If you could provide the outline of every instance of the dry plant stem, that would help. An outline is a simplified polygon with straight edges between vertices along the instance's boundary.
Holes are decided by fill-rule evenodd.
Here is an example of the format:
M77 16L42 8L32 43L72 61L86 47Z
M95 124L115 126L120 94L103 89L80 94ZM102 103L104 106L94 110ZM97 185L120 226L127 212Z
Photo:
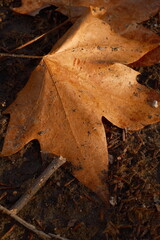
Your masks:
M38 59L44 57L42 56L34 56L30 55L18 54L14 54L4 53L0 53L0 57L8 57L21 58L31 58Z
M53 160L40 176L37 178L33 186L29 189L28 190L12 207L10 210L10 211L15 213L16 214L24 207L39 190L46 182L58 168L66 162L66 159L65 159L61 157L57 157L53 159Z
M5 233L0 239L1 240L7 239L8 236L9 238L9 236L14 229L16 225L15 224L11 226L8 230L8 231L5 232Z
M54 238L61 240L69 240L69 239L61 237L61 236L50 233L47 235L49 235Z
M71 18L68 19L54 28L41 35L30 41L16 48L11 51L10 52L10 53L14 53L14 52L23 48L33 43L47 35L52 32L57 30L62 27L68 23L73 19Z
M41 35L30 41L14 49L7 53L0 53L0 57L13 57L17 58L15 57L22 58L33 58L38 59L44 57L42 56L33 56L29 55L17 54L11 54L33 43L47 35L52 32L57 30L65 25L70 22L73 18L70 18L68 19L54 28Z
M2 200L5 196L6 198L7 192L4 192L0 197L0 200Z
M1 211L6 214L12 217L12 218L18 222L26 228L33 232L37 235L42 239L46 240L48 239L52 239L52 236L53 236L58 239L63 240L67 240L63 238L55 235L53 235L51 236L45 233L44 232L37 229L36 228L36 227L31 224L30 224L15 214L11 211L1 205L0 206L0 211Z
M58 158L54 158L54 159L44 171L37 179L33 186L14 204L10 210L12 212L16 214L27 204L36 193L45 183L51 176L60 166L66 162L66 160L65 159L61 157L56 157ZM9 229L0 239L2 240L6 238L13 230L15 226L16 225L12 225Z

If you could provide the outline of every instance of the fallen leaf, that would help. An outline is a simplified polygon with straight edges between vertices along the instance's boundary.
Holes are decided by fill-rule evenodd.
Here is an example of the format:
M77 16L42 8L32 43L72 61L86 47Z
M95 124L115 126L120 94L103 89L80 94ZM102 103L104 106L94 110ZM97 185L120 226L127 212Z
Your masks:
M86 0L39 0L22 0L22 6L18 8L14 8L14 10L20 13L25 14L36 14L41 9L49 5L55 5L59 7L57 10L71 17L78 17L86 13L86 8L90 6L93 16L98 17L102 19L109 24L114 32L119 33L120 35L133 40L143 42L155 43L157 48L159 44L159 36L158 36L150 30L144 27L141 23L147 20L156 14L160 11L160 1L154 0ZM135 66L139 66L140 62L144 65L150 65L160 61L160 53L159 55L156 50L139 61L135 63Z
M22 0L22 6L17 8L14 8L14 12L15 11L22 14L28 14L33 15L40 11L43 8L49 5L54 5L61 8L62 7L65 12L65 13L69 11L66 10L69 9L69 7L79 7L77 6L84 7L90 7L91 5L96 6L103 6L107 2L109 1L101 0L80 0ZM78 17L80 12L83 13L83 11L81 12L81 8L77 9ZM65 8L66 6L66 9ZM71 10L72 12L72 9Z
M102 122L103 116L118 127L134 130L140 129L149 124L156 122L160 120L160 107L158 103L160 100L160 95L154 91L147 88L137 83L136 78L139 73L135 71L126 65L130 64L137 61L150 51L158 46L158 37L155 35L155 41L139 41L127 38L118 33L113 30L106 17L105 12L100 16L94 16L92 7L85 15L78 19L71 29L59 40L50 53L46 55L31 75L30 79L26 86L18 95L14 103L9 106L5 112L10 114L10 121L7 132L2 153L3 156L13 154L20 150L23 146L33 139L37 139L40 143L42 154L51 154L61 155L71 162L74 167L73 171L76 178L99 195L104 201L108 201L107 179L108 161L107 146L105 132Z
M22 6L18 8L14 8L14 10L22 14L29 14L34 11L36 11L41 8L50 5L54 5L60 7L68 6L69 7L73 7L71 6L77 7L79 6L88 7L92 6L100 8L104 7L108 9L110 13L114 13L115 16L112 18L117 18L117 13L122 15L123 17L122 22L127 20L136 22L139 21L144 21L158 12L160 5L159 1L155 0L22 0ZM130 7L134 7L135 8L130 8Z
M74 19L83 15L87 12L88 8L86 7L80 6L82 7L70 6L62 6L64 7L59 7L55 10L71 18L73 18L73 22L75 22Z
M157 63L160 63L160 46L158 46L158 47L152 50L146 54L141 58L137 61L131 64L132 67L147 66L153 65Z

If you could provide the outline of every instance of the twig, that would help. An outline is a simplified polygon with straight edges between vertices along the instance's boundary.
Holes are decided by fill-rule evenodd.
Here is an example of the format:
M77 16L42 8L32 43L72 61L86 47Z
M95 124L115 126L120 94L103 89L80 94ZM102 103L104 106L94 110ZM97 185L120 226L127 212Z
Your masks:
M29 45L33 43L47 35L52 32L57 30L63 26L65 25L73 19L71 18L68 19L54 28L41 35L30 41L16 48L9 52L12 53Z
M42 239L46 240L47 239L51 239L53 238L49 235L45 233L44 232L37 229L36 228L36 227L29 223L24 220L9 210L1 205L0 206L0 210L4 213L8 215L18 222L26 228L33 232L37 235Z
M43 56L34 56L30 55L18 54L12 54L15 52L18 50L19 50L33 43L42 38L48 34L60 28L65 25L73 19L75 18L70 18L68 19L54 28L41 35L30 41L14 49L7 53L0 53L0 57L7 57L22 58L26 58L37 59L45 57Z
M31 199L40 189L51 176L54 172L55 171L62 165L67 161L65 159L61 157L56 157L58 158L54 158L53 160L40 176L37 178L34 184L19 200L11 207L10 211L15 214L17 214ZM16 225L12 225L6 233L0 238L1 240L5 239L6 236L8 236L8 234L12 232L15 226Z
M4 240L5 238L9 237L9 236L14 229L15 227L15 225L13 225L7 230L9 231L6 231L4 235L0 238L0 240Z
M0 200L2 200L5 196L6 198L7 192L4 192L0 197Z
M30 55L18 54L14 54L4 53L0 53L0 56L3 57L7 57L22 58L26 58L39 59L44 57L42 56L34 56Z
M57 169L66 162L66 159L62 157L56 157L58 158L54 158L53 160L40 176L37 178L33 186L29 189L28 190L12 207L10 210L10 211L15 213L16 215L31 199L39 190L46 182Z
M52 237L56 238L60 240L69 240L69 239L62 237L61 236L50 233L48 235Z

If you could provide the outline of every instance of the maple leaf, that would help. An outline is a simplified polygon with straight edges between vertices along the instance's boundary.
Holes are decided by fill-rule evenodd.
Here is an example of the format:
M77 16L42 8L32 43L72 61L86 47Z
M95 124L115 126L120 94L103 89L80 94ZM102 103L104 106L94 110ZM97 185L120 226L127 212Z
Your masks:
M135 36L131 39L129 32L133 34L133 30L126 30L125 33L112 28L112 24L108 23L108 13L97 8L90 8L85 15L78 19L72 27L57 43L49 54L45 56L38 66L32 73L29 81L22 91L18 95L14 103L9 106L5 112L11 115L3 148L2 155L10 155L18 151L27 143L33 139L37 139L40 143L42 153L61 155L71 162L74 167L73 172L76 178L99 195L104 201L108 201L108 195L106 179L106 173L108 169L107 145L105 131L102 122L103 116L115 125L121 128L127 128L131 130L135 130L140 129L149 124L156 122L160 120L160 107L157 105L160 98L159 94L137 83L136 78L139 73L127 66L139 60L149 52L157 48L159 43L159 39L155 33L149 33L147 41L144 41L144 30L138 29L140 38L138 42Z

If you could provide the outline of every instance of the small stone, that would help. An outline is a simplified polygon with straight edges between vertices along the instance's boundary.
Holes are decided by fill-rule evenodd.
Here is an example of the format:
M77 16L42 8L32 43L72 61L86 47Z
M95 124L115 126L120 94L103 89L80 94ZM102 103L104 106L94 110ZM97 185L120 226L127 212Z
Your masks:
M13 195L17 195L18 192L17 191L13 191L12 195L13 193Z
M3 101L1 104L2 107L5 107L6 105L6 101Z
M61 186L60 182L55 183L58 184L56 185L60 187Z
M158 101L156 100L155 99L152 103L152 107L157 108L158 108Z
M114 159L113 155L109 154L108 157L110 165L111 164L113 164L114 160Z
M113 206L117 205L117 201L115 197L111 196L109 201L112 206Z

